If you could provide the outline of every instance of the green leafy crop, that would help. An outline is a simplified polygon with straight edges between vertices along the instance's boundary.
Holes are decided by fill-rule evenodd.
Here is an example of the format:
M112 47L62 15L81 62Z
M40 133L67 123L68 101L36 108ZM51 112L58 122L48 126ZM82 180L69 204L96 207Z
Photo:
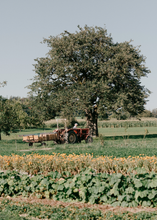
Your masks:
M54 200L69 201L80 201L85 203L96 204L109 204L113 206L131 207L135 207L139 205L146 207L155 207L157 204L157 174L153 173L144 173L142 169L138 169L136 174L130 174L129 176L125 176L121 174L113 174L111 175L102 173L96 174L91 170L86 170L74 176L63 176L56 172L52 172L48 176L40 175L31 176L18 174L18 173L9 171L5 173L0 173L0 196L12 196L21 195L25 197L30 197L28 196L33 195L40 199L45 198L49 198Z

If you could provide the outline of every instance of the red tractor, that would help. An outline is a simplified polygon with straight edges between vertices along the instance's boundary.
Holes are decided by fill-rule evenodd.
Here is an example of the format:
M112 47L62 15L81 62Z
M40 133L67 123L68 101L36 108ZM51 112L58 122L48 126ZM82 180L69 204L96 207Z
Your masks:
M77 143L81 143L82 140L85 140L87 144L88 143L89 143L93 142L93 138L89 135L89 128L83 128L85 129L77 128L74 128L70 129L60 129L57 131L55 131L59 133L59 141L61 141L63 143L71 143L69 144Z
M54 142L59 144L64 143L74 144L75 143L81 143L82 140L85 140L86 143L90 143L93 142L93 138L90 136L89 132L89 128L83 128L85 129L79 128L73 128L69 129L57 129L53 131L55 132L49 133L44 133L27 135L23 136L23 141L29 143L29 146L32 146L34 142L35 143L39 142L43 145L45 145L47 144L43 141L54 141Z

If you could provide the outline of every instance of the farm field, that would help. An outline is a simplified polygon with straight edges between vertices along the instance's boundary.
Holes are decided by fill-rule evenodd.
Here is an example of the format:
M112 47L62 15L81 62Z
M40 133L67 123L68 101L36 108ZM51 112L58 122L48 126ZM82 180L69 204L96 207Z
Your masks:
M50 207L38 203L38 209L36 213L31 209L29 203L25 204L25 209L20 208L22 203L13 201L9 199L4 199L0 198L0 218L2 218L10 207L16 207L17 211L11 210L10 215L15 215L15 219L32 219L32 217L43 218L47 215L47 219L56 219L60 218L65 219L67 215L71 220L83 216L86 212L86 219L156 219L157 213L155 208L157 203L157 194L153 192L156 188L156 183L157 175L150 172L157 171L157 127L107 127L109 128L100 127L99 130L100 137L95 137L93 143L86 144L83 140L81 144L60 144L56 145L52 141L48 141L46 146L41 146L41 143L35 143L32 147L22 141L22 135L50 132L55 128L46 127L45 130L41 129L29 129L6 136L2 133L2 139L0 142L0 157L1 171L0 183L2 178L9 182L2 181L4 187L0 189L1 196L4 194L10 198L17 192L17 198L22 195L21 202L32 195L36 198L51 198L55 201L75 202L76 197L78 196L78 201L87 202L91 204L110 205L115 206L119 205L125 208L120 213L114 209L105 211L100 208L97 209L85 206L79 207L72 205L68 206L60 206L53 207L54 217L50 211ZM127 210L127 207L138 206L152 207L151 213L148 207L144 210L137 208L136 214L134 210ZM25 176L20 176L13 171L9 171L5 174L2 172L7 169L11 170L13 169L24 172ZM86 189L92 188L87 194L89 195L93 189L94 197L85 196ZM52 176L42 177L42 175L48 175L48 169L49 163L54 169L49 171ZM117 180L124 185L122 188L115 188ZM97 174L96 178L94 173L91 179L91 171L85 169L90 167ZM124 176L127 175L133 175L132 182ZM30 180L28 174L33 174L38 175ZM18 181L21 185L15 184L14 179L22 178ZM150 195L151 202L146 200L146 194ZM75 182L75 186L68 185L70 181ZM108 197L102 197L106 191ZM104 188L103 182L106 182L106 188ZM78 175L87 176L85 179ZM137 167L140 169L132 173ZM85 174L79 174L84 170ZM124 191L126 184L128 189ZM152 177L153 183L149 182ZM142 176L135 175L137 173ZM7 179L4 175L8 175ZM139 185L139 177L141 182ZM58 183L58 179L62 181ZM64 193L62 191L65 186ZM104 163L109 164L104 166ZM62 216L59 215L62 211ZM108 174L110 176L103 176ZM56 198L56 191L58 196ZM148 181L147 185L144 184ZM134 189L132 188L135 183Z
M26 130L16 133L11 134L10 136L6 136L2 133L2 139L0 142L0 155L7 155L16 154L21 155L25 154L27 155L32 153L38 153L42 155L47 154L51 155L52 153L79 154L93 154L94 157L104 155L108 156L119 157L138 156L139 154L143 154L149 156L157 155L157 127L137 127L135 128L128 128L126 131L125 128L99 128L99 134L101 134L101 138L95 138L93 143L87 144L83 140L81 144L69 145L71 144L55 145L53 141L48 141L46 146L41 146L41 143L36 143L31 147L28 146L28 143L23 143L21 134L22 135L47 132L51 132L55 128L46 128L45 130L41 129L30 129ZM146 135L146 129L149 132Z

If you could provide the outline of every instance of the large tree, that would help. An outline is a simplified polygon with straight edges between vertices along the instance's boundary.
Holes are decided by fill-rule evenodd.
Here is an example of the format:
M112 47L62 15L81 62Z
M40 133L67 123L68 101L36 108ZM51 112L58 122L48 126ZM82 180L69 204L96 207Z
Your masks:
M140 54L139 48L134 47L130 42L114 43L110 35L108 35L106 29L99 27L90 27L86 26L82 28L78 26L79 31L75 33L70 33L66 31L58 36L54 37L51 36L43 41L50 48L46 57L36 58L35 71L36 74L32 83L29 87L37 99L46 100L54 108L63 113L68 114L68 112L84 111L87 118L87 125L90 129L92 135L98 135L97 121L98 115L101 111L111 111L117 114L121 114L121 112L127 112L134 116L140 114L144 109L144 105L148 96L149 92L140 82L141 77L145 77L150 71L145 66L145 60L144 56Z

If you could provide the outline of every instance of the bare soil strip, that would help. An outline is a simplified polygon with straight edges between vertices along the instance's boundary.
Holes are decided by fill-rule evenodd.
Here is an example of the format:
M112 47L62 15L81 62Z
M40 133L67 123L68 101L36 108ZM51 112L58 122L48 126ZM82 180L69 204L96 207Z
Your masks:
M66 202L59 201L55 201L51 199L38 199L34 197L29 198L25 198L21 196L19 196L15 198L13 198L9 196L5 197L0 197L0 201L2 201L4 199L9 199L15 202L24 202L32 204L37 203L45 205L49 205L55 207L62 206L64 207L73 206L77 207L81 209L82 208L87 208L98 209L103 212L111 211L114 212L122 212L120 213L129 212L135 213L142 212L152 212L157 211L157 207L154 208L144 207L139 206L135 208L118 207L113 207L109 205L101 205L95 204L93 205L85 203L77 202L70 203Z

